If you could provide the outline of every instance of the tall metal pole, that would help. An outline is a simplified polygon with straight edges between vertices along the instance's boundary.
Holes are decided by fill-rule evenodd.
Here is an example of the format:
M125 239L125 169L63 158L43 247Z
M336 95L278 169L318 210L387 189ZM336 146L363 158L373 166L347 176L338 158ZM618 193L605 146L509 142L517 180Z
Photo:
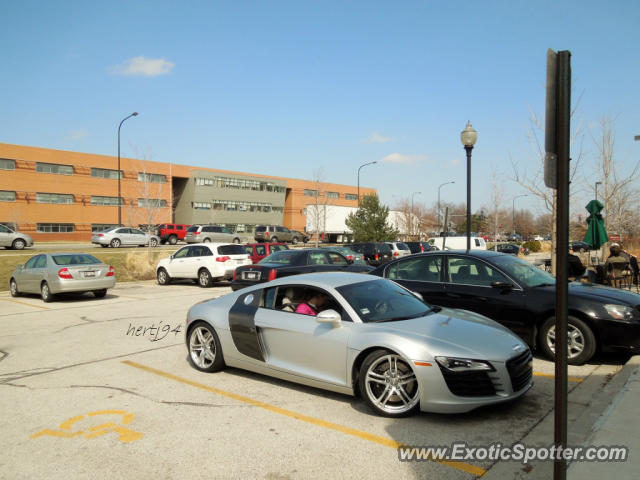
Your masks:
M518 195L513 198L512 207L512 234L515 238L516 231L515 226L515 200L518 198L527 196L527 194L521 194L523 195Z
M122 226L122 216L121 186L121 177L120 152L120 130L123 123L128 119L139 114L136 112L134 112L126 117L120 122L117 133L118 162L117 168L118 184L118 195L117 199L118 203L118 226Z
M372 161L374 162L369 162L362 165L358 168L357 177L357 205L359 209L360 201L360 170L364 167L368 165L375 164L378 162L376 161Z
M467 158L467 214L466 212L467 220L467 226L466 230L467 240L467 251L471 250L471 240L470 242L471 234L471 153L474 145L465 145L465 149Z
M442 186L455 183L455 181L448 181L450 182L446 182L439 185L438 190L437 210L438 230L438 236L442 230L440 228L441 224L440 222L441 218L440 197L440 190Z

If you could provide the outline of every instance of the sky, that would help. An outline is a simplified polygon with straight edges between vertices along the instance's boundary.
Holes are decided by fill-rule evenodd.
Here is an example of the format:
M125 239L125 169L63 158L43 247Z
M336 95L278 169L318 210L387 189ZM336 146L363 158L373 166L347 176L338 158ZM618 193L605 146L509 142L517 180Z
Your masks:
M571 51L573 109L572 126L582 151L573 188L580 193L571 208L581 210L599 177L595 169L598 122L604 115L615 119L616 156L621 174L640 160L640 143L633 140L640 132L638 83L640 64L638 57L640 4L637 0L601 1L486 1L309 1L67 1L0 1L2 69L0 77L0 142L116 156L118 123L135 110L139 115L126 121L121 130L121 156L310 180L319 175L327 182L356 185L359 166L376 161L360 170L360 185L377 189L382 202L391 207L413 198L416 205L434 206L441 183L456 182L441 188L441 202L464 203L466 199L466 157L459 135L469 120L479 134L472 156L472 211L488 205L495 184L503 193L504 208L511 209L513 198L526 192L513 181L513 164L531 176L541 165L528 137L533 114L544 120L546 49ZM517 207L543 213L541 202L531 195L517 199Z

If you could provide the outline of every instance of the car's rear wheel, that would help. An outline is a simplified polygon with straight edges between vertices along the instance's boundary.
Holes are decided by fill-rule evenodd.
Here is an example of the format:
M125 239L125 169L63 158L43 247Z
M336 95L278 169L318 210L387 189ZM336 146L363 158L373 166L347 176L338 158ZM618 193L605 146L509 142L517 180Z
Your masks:
M240 243L240 239L236 237L236 238L233 239L233 243L235 244L239 244Z
M111 247L115 248L119 248L121 244L121 242L119 239L115 238L113 239L112 239L110 243Z
M26 242L22 239L15 239L12 244L12 248L16 250L21 250L25 248L26 244Z
M103 248L107 248L109 246L105 244L101 244L99 245Z
M380 349L372 352L367 356L361 366L359 376L359 390L368 405L379 414L391 417L399 417L411 414L418 408L420 395L417 379L410 365L400 356L387 350Z
M572 316L568 316L567 335L567 347L568 353L567 360L569 364L576 365L580 365L588 361L594 354L596 350L596 340L592 330L584 321ZM556 339L555 330L555 317L551 317L542 324L539 333L539 343L541 348L547 357L554 359Z
M167 285L171 282L171 278L168 273L164 268L160 268L157 272L157 281L159 285Z
M270 241L273 243L274 243L278 242L278 238L276 237L272 237Z
M203 268L199 270L198 275L198 282L200 286L200 287L207 288L212 286L213 280L211 275L208 269L204 268Z
M151 238L149 241L151 247L156 247L158 244L158 240L155 238Z
M20 293L18 289L17 283L13 277L10 281L10 292L12 297L19 297L20 295Z
M292 240L292 244L297 244L298 242L298 237L293 237Z
M102 289L98 290L94 290L93 293L96 298L103 298L106 296L107 290L108 289Z
M53 299L53 295L50 290L50 288L47 282L46 281L41 284L41 296L42 300L46 303L51 302Z
M198 370L206 372L215 372L223 369L225 365L222 353L222 349L217 335L214 329L204 322L198 322L189 330L188 350L189 348L189 361L192 366Z
M203 243L210 243L211 241L211 239L209 238L205 238L203 241Z
M168 241L170 245L176 245L178 240L176 236L175 235L171 235L168 240Z

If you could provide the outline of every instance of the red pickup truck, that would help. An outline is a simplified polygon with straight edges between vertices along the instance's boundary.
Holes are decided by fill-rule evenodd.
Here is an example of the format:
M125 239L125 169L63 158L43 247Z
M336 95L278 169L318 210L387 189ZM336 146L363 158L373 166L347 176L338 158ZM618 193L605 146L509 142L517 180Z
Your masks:
M177 224L162 224L157 227L156 235L159 237L162 244L168 243L174 245L180 240L185 241L185 237L187 232L187 228L191 225Z

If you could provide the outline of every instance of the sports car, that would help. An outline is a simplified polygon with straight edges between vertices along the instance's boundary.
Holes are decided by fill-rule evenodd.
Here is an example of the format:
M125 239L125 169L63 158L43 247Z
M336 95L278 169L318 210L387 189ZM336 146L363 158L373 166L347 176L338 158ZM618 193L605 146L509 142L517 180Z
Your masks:
M216 372L227 366L244 369L282 379L349 395L360 395L373 411L381 415L393 417L407 415L416 411L448 413L466 412L478 407L513 400L525 394L532 386L532 356L526 344L506 328L481 315L466 311L427 305L418 295L387 279L347 272L328 272L297 275L252 286L193 306L187 316L186 341L189 362L197 371ZM319 291L325 298L322 310L315 316L296 313L295 306L303 300L314 297Z

